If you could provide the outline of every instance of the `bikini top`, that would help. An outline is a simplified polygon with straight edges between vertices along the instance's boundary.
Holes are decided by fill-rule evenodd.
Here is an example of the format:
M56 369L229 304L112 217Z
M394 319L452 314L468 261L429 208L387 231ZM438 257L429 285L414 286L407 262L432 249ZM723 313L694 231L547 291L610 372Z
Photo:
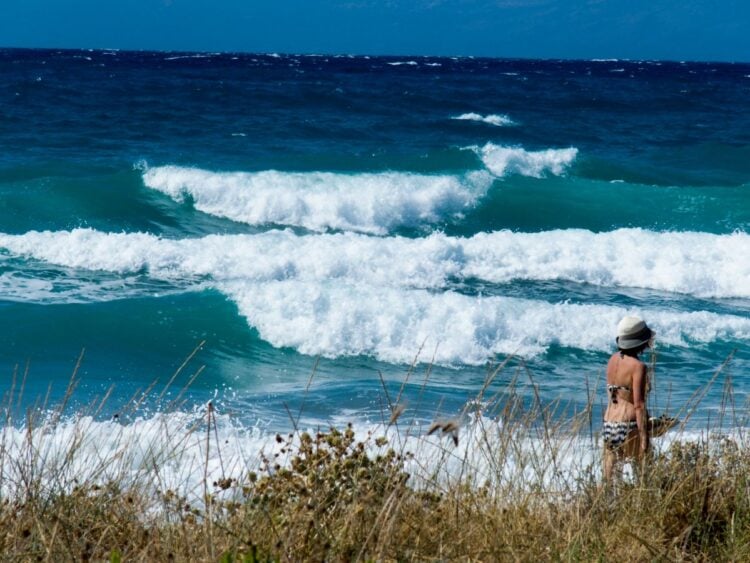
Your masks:
M607 390L610 394L611 402L616 405L617 401L617 391L622 390L630 392L632 387L626 385L622 385L608 384L607 386Z

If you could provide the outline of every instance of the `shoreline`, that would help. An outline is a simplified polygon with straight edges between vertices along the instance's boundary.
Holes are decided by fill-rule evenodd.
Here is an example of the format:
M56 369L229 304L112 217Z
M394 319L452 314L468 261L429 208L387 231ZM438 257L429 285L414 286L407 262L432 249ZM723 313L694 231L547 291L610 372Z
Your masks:
M599 441L572 437L567 431L583 422L584 416L563 425L553 423L545 409L513 412L513 405L506 402L496 416L437 421L433 429L412 426L413 436L406 437L408 412L394 407L392 424L291 431L288 435L239 435L228 418L208 406L203 413L158 415L125 426L116 421L98 422L86 416L70 419L51 417L23 429L5 425L2 434L0 528L7 533L1 543L6 554L42 553L79 558L143 557L212 560L241 561L323 559L470 557L609 558L619 551L618 543L604 537L628 525L635 536L648 530L649 539L632 543L636 561L647 557L651 549L688 558L747 553L750 499L743 487L750 482L750 460L744 432L731 436L672 431L659 440L650 469L644 476L628 470L616 489L601 488ZM81 534L80 540L49 533L62 523ZM712 518L724 518L721 539L713 538ZM610 512L620 502L629 506L630 513ZM695 514L709 527L697 532ZM699 536L698 544L677 540ZM10 510L19 512L18 521L10 520ZM732 521L732 543L725 536ZM545 543L539 538L556 530ZM731 497L717 497L719 489Z

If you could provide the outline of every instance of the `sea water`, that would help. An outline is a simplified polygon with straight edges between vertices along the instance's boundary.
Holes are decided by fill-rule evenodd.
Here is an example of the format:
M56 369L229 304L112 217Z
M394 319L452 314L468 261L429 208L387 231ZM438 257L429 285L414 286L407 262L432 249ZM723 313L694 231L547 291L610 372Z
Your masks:
M605 362L613 350L617 321L627 313L642 316L657 332L655 354L643 358L654 366L651 412L677 414L695 430L713 422L743 426L750 373L750 65L648 61L581 61L5 49L0 52L0 390L13 416L66 403L66 415L89 413L99 447L115 432L146 435L165 420L178 426L210 403L231 427L254 440L297 426L319 427L350 422L360 429L387 420L396 401L405 408L403 416L419 423L458 416L477 395L503 395L511 385L523 399L555 407L561 418L592 407L592 427L601 419Z

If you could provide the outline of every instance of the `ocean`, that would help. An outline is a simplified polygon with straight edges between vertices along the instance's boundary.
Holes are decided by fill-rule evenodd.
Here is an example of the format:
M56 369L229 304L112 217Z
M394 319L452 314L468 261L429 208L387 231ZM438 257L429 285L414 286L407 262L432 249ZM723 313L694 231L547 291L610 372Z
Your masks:
M166 418L182 421L202 415L209 401L231 426L260 438L293 428L351 424L361 429L388 419L395 400L405 407L403 416L420 424L457 416L481 393L502 395L512 385L524 400L555 406L562 418L591 405L595 431L604 405L604 369L621 316L637 313L657 331L655 355L643 358L655 367L650 410L680 415L690 428L744 425L750 377L750 65L618 60L586 61L5 49L0 51L0 372L5 408L21 426L26 412L65 404L66 417L87 413L103 429L115 418L124 429Z

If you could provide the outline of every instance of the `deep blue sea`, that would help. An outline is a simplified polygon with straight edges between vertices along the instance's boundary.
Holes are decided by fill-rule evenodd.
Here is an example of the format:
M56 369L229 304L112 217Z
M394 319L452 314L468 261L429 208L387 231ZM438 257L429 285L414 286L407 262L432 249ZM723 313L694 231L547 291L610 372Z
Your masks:
M97 417L133 420L199 408L210 400L242 426L272 431L291 427L297 416L314 425L347 420L363 424L388 418L387 405L399 395L409 417L425 421L458 413L482 388L488 373L507 360L490 385L490 393L503 393L512 382L525 397L561 403L566 414L583 408L591 397L600 409L604 369L621 316L639 314L657 331L654 386L651 410L676 412L695 395L705 395L690 418L701 425L729 405L744 415L750 378L750 65L618 60L582 61L5 49L0 58L0 395L20 410L58 403L64 395L80 357L69 409L91 409L106 398ZM712 387L708 383L729 357Z

